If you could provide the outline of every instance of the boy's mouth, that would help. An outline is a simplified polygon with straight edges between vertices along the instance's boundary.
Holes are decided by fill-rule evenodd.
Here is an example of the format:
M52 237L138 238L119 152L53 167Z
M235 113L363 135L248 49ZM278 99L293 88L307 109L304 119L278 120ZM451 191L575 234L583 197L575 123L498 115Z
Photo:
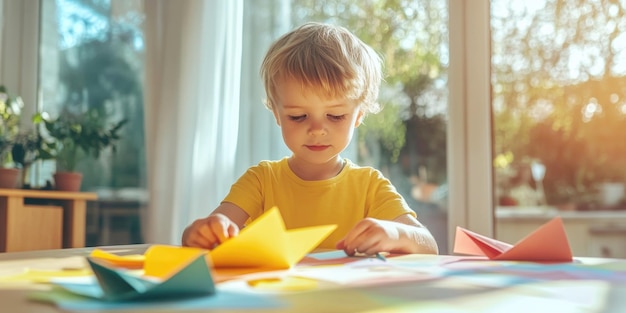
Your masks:
M322 151L331 146L328 145L306 145L306 146L309 150L316 151Z

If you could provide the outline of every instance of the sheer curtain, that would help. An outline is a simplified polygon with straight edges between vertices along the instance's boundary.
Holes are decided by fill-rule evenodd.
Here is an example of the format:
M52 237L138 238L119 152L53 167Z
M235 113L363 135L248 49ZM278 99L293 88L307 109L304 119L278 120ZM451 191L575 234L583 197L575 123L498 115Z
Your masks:
M239 136L237 144L237 154L235 170L240 176L250 166L255 164L264 159L278 159L291 154L283 141L281 133L271 112L264 107L263 100L265 94L259 72L261 64L267 50L272 42L291 28L290 16L291 0L246 0L244 7L242 68L241 91L241 108L239 118Z
M234 169L239 129L239 116L242 40L243 0L215 1L191 0L179 1L145 1L146 17L146 67L145 96L147 146L149 205L143 220L145 242L152 243L179 244L184 227L198 217L205 216L216 207L239 174Z

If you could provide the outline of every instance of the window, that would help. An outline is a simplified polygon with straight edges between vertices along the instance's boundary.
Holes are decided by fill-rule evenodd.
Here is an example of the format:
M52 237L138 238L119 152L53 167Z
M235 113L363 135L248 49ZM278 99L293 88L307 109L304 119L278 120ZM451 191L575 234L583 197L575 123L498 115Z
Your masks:
M121 138L116 147L115 153L109 151L98 159L84 158L76 167L83 175L82 190L99 192L99 207L108 214L114 209L135 209L144 201L145 171L144 120L142 87L144 46L142 25L143 21L142 0L89 1L85 0L57 0L53 1L41 1L40 55L39 68L40 110L54 116L61 114L90 114L99 118L99 123L110 125L123 119L129 120L121 130ZM44 185L54 170L54 162L44 162L43 169L37 178L39 187ZM115 243L98 241L90 244Z
M515 242L528 232L556 214L564 219L574 254L581 256L626 257L626 248L623 244L626 234L626 201L624 187L626 180L626 142L624 133L626 126L626 3L618 1L592 1L574 2L562 0L519 2L492 0L491 5L492 57L491 67L492 102L494 125L494 149L495 197L498 201L496 233L502 239Z

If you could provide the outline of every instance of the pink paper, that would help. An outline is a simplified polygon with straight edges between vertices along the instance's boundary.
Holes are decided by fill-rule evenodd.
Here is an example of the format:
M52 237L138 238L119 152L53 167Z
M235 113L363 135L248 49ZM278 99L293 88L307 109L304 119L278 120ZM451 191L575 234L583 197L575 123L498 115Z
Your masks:
M556 217L545 224L513 245L496 240L470 231L461 227L457 227L456 232L454 248L454 253L472 255L485 256L492 260L528 261L541 262L572 262L572 255L561 217Z

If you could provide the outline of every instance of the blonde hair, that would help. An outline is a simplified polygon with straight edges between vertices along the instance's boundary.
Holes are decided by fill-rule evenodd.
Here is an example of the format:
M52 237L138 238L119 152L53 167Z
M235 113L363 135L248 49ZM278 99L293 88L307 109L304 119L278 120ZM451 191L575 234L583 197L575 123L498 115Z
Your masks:
M315 90L321 96L329 98L346 98L353 101L359 105L362 112L367 113L378 113L381 109L377 101L380 83L382 79L381 58L373 49L364 43L360 39L343 27L313 22L305 24L286 34L281 37L271 45L262 64L260 73L263 80L267 97L265 104L271 111L276 104L275 87L277 82L281 79L294 79L300 82L303 88Z

